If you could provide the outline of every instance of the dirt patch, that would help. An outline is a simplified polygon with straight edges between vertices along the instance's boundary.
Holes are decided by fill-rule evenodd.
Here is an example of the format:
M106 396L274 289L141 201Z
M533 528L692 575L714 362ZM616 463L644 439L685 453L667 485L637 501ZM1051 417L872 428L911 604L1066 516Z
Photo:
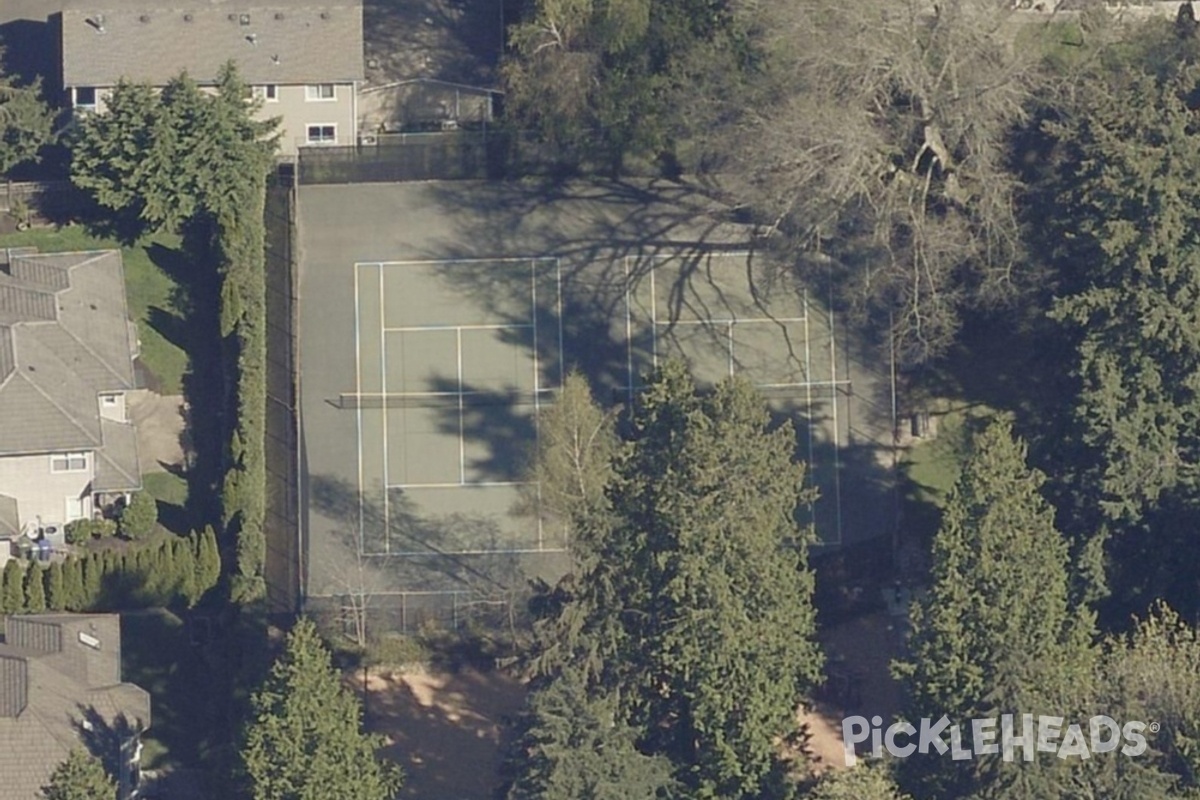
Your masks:
M491 800L501 781L500 772L509 725L524 703L526 691L522 682L500 672L483 673L466 669L455 673L437 671L371 672L367 679L366 728L385 736L389 742L383 754L404 767L407 777L400 797L424 800ZM362 690L361 676L355 688Z
M844 715L839 710L819 705L810 709L802 708L798 713L798 720L804 739L803 750L806 761L817 775L827 770L845 768L845 757L841 732L841 721Z
M161 472L184 463L185 410L183 398L179 396L164 396L145 390L137 390L127 394L128 416L136 428L140 460L143 472Z

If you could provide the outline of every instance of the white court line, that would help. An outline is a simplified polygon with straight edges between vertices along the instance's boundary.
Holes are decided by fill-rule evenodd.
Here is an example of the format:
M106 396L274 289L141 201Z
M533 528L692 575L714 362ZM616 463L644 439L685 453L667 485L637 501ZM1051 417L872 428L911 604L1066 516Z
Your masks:
M558 257L546 256L537 257L508 257L492 258L415 260L399 261L379 261L357 262L355 264L372 264L382 266L403 266L436 265L440 266L457 264L508 263L522 263L530 261L555 261Z
M727 326L728 356L728 361L729 377L733 378L735 374L735 365L734 342L733 331L734 323L730 322Z
M542 553L561 553L568 552L567 548L521 548L519 549L495 549L435 551L431 550L383 552L363 552L363 557L395 557L414 558L418 557L437 558L460 556L537 554ZM443 592L409 592L393 590L393 591L372 592L373 595L454 595L466 595L470 593L449 591ZM320 597L324 595L311 595Z
M358 483L359 487L358 506L359 513L358 530L359 537L358 546L359 553L363 552L364 545L365 509L364 511L365 495L363 462L363 410L360 406L357 410L356 416L357 430L358 468ZM355 324L355 351L356 391L361 395L361 366L360 309L359 268L356 264L354 268Z
M464 481L457 482L410 483L389 485L387 489L448 489L469 488L473 487L482 488L510 487L532 485L537 482L521 481Z
M531 286L531 305L533 340L532 352L533 358L534 421L535 429L535 447L540 447L540 365L538 351L539 343L537 329L538 308L537 299L537 261L530 261ZM537 491L539 512L537 516L538 538L538 545L542 547L542 539L540 505L540 482Z
M422 332L468 330L494 330L527 329L534 327L528 324L502 323L504 324L445 325L409 326L386 327L385 332Z
M629 257L626 257L623 262L625 273L626 317L627 359L628 401L632 405L633 397L634 378L633 361L632 320L632 286L630 280Z
M805 375L808 379L806 389L806 400L807 430L809 463L808 468L812 476L811 480L815 488L815 462L814 451L811 376L812 378L810 338L808 318L809 314L808 297L807 287L803 292L803 304L805 315L804 327L805 339ZM815 527L816 518L815 514L814 503L809 503L809 511Z
M564 330L563 325L563 299L562 280L561 259L555 259L556 271L557 305L558 345L559 379L559 388L562 388L565 382Z
M754 388L759 389L793 389L816 388L824 388L832 386L849 386L852 381L843 379L844 380L820 381L813 381L794 383L780 383L754 384Z
M657 319L657 300L655 276L657 269L652 265L649 274L651 297L651 302L650 311L651 315L652 353L652 366L656 371L658 367L658 358L657 335L658 324Z
M460 472L460 483L465 482L465 424L463 382L463 366L461 328L456 333L456 342L457 364L459 428Z
M836 352L836 340L832 290L831 287L828 311L828 321L830 337L831 379L836 385L831 386L832 414L834 429L834 446L833 450L834 466L836 514L838 540L836 545L841 546L843 541L840 473L841 468L840 459L840 434L838 416L838 392L836 384L837 377Z
M383 271L381 266L379 272L380 309L381 381L382 394L387 395L387 381L386 336L385 330L386 320L386 306ZM389 456L388 449L389 429L387 408L385 403L382 409L383 425L383 462L384 487L389 484ZM385 550L390 549L390 502L386 488L383 493Z
M726 324L738 325L747 324L787 324L792 323L799 324L807 321L802 317L789 317L785 318L724 318L676 320L668 322L655 322L654 324L660 327L671 327L689 325L704 326Z

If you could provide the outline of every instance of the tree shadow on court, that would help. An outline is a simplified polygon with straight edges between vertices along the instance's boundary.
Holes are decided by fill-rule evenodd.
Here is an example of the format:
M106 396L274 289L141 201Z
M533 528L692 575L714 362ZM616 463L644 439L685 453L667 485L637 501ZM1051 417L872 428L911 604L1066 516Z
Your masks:
M325 563L313 565L314 579L310 581L310 595L337 596L357 592L376 598L378 604L387 606L387 597L407 593L460 594L466 601L507 603L517 608L516 598L527 592L529 559L520 554L493 518L465 513L427 514L399 489L389 491L386 513L382 492L361 493L348 480L320 474L309 479L311 508L334 526L324 538L328 547L320 554Z

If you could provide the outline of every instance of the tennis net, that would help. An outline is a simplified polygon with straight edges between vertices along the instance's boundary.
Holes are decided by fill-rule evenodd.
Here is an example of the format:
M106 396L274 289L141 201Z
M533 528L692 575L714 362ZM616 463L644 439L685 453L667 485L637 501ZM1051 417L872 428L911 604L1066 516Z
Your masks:
M445 408L449 409L548 405L555 401L558 391L551 389L544 389L537 392L527 391L478 391L410 393L341 393L336 404L339 409L422 408Z

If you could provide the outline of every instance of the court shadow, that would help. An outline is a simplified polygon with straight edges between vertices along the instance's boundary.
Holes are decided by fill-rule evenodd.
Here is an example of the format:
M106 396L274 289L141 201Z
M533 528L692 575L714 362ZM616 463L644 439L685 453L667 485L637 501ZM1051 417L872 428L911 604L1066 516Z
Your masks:
M314 584L310 589L314 594L341 595L357 592L379 598L405 592L457 593L480 600L491 598L501 601L525 589L527 581L521 555L515 551L493 518L465 513L433 514L419 508L403 490L393 489L388 494L386 508L382 493L372 491L361 496L356 486L341 478L317 475L310 478L310 501L314 510L333 523Z

